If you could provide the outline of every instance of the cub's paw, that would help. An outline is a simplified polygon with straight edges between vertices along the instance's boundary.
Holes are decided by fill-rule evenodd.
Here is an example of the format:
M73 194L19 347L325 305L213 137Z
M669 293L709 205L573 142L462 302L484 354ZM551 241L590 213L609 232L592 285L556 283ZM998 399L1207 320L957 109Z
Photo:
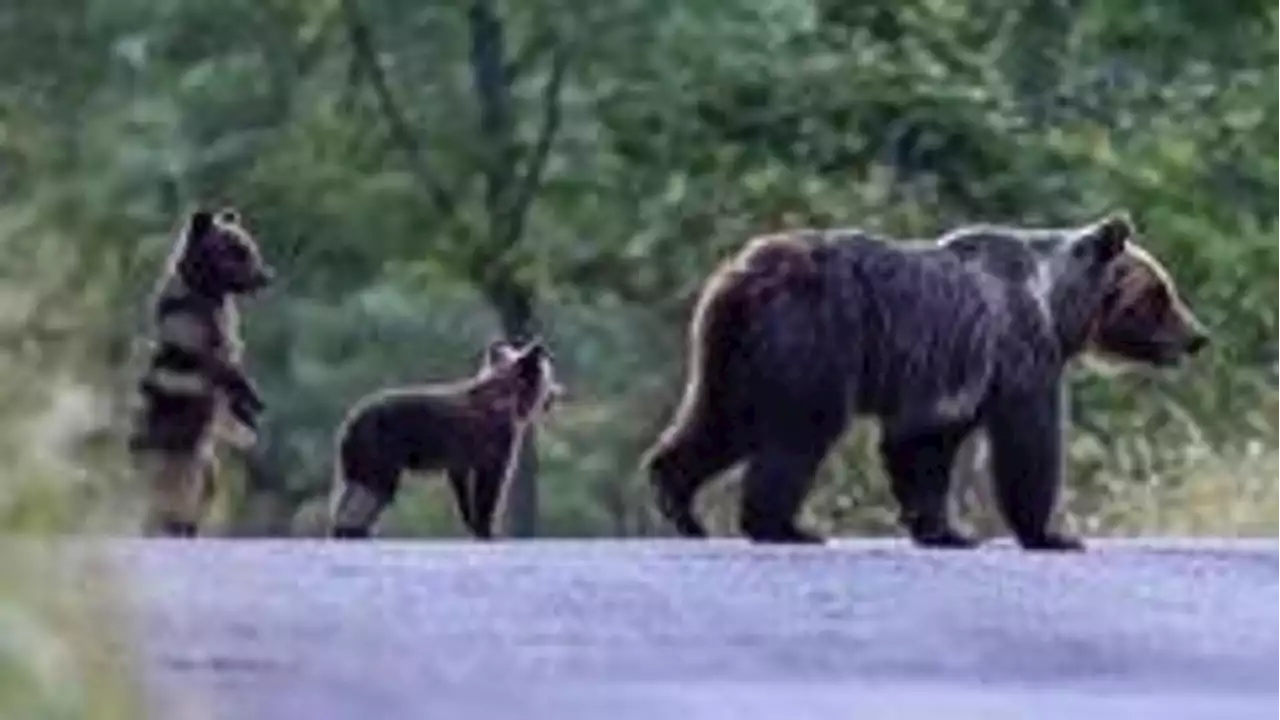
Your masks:
M257 433L254 427L245 423L236 416L229 414L219 416L216 428L216 434L221 440L237 450L246 451L254 446L257 441Z

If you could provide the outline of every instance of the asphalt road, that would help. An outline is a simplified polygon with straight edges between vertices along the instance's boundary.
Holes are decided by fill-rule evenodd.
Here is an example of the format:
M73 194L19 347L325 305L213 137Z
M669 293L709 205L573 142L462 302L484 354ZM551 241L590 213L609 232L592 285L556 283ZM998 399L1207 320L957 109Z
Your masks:
M849 541L822 548L751 547L737 540L449 543L200 540L194 541L121 541L111 550L137 579L134 602L153 717L305 720L430 718L547 720L884 718L894 720L997 719L1275 718L1278 706L1278 547L1275 541L1243 543L1095 543L1085 555L1031 555L1002 544L967 553L914 550L901 541Z

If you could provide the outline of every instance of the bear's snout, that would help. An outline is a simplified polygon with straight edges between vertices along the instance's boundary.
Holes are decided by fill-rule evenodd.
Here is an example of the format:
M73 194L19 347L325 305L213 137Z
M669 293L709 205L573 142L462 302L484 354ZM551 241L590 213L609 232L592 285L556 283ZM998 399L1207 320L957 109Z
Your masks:
M1186 345L1186 351L1189 356L1194 356L1206 348L1210 345L1210 340L1208 336L1202 333L1196 333L1191 336Z

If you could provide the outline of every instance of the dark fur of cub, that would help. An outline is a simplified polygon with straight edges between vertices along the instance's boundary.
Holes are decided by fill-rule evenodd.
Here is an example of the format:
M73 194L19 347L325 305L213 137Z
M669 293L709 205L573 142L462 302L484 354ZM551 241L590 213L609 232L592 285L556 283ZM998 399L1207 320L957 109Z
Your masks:
M269 285L274 274L234 210L225 209L217 213L199 209L190 215L165 268L154 300L152 349L139 386L140 402L127 444L148 484L149 504L145 530L148 534L193 536L212 492L216 441L221 439L244 448L254 443L257 417L264 404L241 366L242 349L235 296L251 294Z
M518 348L498 340L487 349L480 371L472 378L452 383L387 389L361 399L353 406L337 435L334 485L330 511L331 535L341 538L366 538L386 507L393 501L404 472L442 472L449 478L460 516L473 536L480 539L492 538L492 521L502 490L512 474L525 428L537 421L563 389L555 382L549 352L537 340Z

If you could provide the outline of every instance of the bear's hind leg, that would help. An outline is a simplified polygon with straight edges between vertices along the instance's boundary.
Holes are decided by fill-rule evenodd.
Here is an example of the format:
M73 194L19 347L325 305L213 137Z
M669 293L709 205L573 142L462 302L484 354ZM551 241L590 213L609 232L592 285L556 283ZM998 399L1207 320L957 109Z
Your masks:
M383 491L377 491L363 483L346 480L338 480L331 499L330 515L331 537L338 539L365 539L371 537L372 529L387 506L391 503L398 481L394 481Z
M917 546L938 548L971 548L977 545L976 540L955 528L948 516L947 506L952 468L958 451L969 431L969 425L949 427L934 431L901 436L887 431L880 442L880 452L891 481L891 489L900 509L900 522Z
M473 482L474 474L470 468L450 468L446 473L451 486L459 516L468 530L474 532L474 514L473 509L475 504L474 495L475 482Z
M197 536L203 482L207 458L200 450L184 452L159 450L143 452L138 459L139 468L149 481L149 504L143 523L144 534L150 536L190 538Z
M681 536L693 538L707 537L706 529L694 513L694 502L700 489L709 481L742 459L743 454L737 440L728 434L701 429L697 431L688 430L673 439L667 440L651 454L648 463L651 484L654 490L659 511Z
M819 447L802 447L772 443L761 447L751 457L743 476L740 526L744 535L758 543L819 544L825 541L821 536L798 527L796 518L811 488L817 471L829 446L826 442Z
M1057 387L1027 396L1002 399L992 411L988 425L993 459L993 478L1001 511L1021 546L1027 550L1076 551L1084 549L1083 541L1073 536L1049 528L1061 485L1063 468L1062 446L1061 391Z

